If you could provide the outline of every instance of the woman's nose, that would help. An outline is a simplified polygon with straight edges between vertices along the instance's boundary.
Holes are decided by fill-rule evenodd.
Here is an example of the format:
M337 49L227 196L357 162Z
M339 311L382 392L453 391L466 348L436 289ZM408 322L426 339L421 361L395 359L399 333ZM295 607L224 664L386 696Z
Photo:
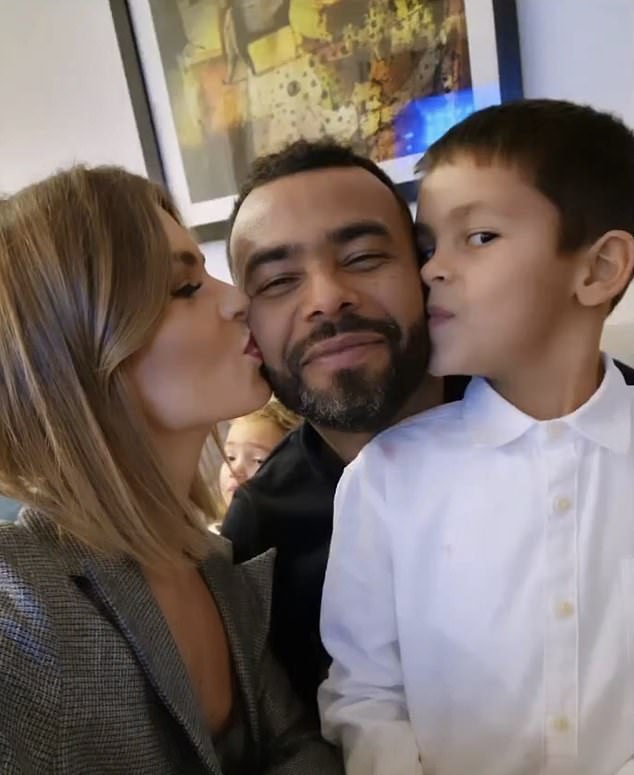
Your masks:
M220 296L220 308L222 316L227 320L237 320L242 322L246 322L249 300L246 294L235 286L214 279L213 282L218 284L218 292Z

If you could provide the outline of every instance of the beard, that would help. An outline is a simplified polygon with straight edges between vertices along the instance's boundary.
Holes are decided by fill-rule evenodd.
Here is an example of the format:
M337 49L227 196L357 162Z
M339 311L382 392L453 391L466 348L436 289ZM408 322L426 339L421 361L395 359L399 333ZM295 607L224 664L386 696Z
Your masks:
M335 323L328 321L320 325L309 337L295 344L286 357L284 371L262 366L263 374L277 397L283 404L315 425L334 430L355 433L376 433L387 427L421 383L426 373L430 354L430 343L425 316L421 311L421 316L404 332L392 317L376 320L349 313ZM337 335L351 332L371 332L381 334L389 348L389 363L379 373L364 366L339 370L334 374L331 385L326 389L311 388L304 380L302 363L306 352L314 345Z

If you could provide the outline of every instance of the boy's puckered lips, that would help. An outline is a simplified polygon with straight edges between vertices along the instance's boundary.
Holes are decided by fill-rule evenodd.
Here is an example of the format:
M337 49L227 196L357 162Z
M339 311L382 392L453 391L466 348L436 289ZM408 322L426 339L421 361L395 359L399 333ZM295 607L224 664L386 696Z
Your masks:
M451 320L455 317L455 314L445 308L435 305L427 306L427 313L429 325L434 326L441 325Z

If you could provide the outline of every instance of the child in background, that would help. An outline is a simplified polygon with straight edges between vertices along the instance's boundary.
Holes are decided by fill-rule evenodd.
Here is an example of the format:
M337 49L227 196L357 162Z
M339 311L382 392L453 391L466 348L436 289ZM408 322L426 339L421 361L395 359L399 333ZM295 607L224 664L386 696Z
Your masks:
M470 116L433 145L423 159L418 216L432 351L430 373L475 375L463 400L410 418L374 439L345 471L336 494L333 540L323 596L322 637L334 663L319 695L325 737L344 746L347 775L628 775L634 771L634 392L610 359L599 353L604 321L627 288L634 268L634 135L622 122L606 114L565 102L535 100L493 107Z
M238 487L253 476L273 450L289 432L299 424L300 418L281 404L277 399L273 398L261 409L231 422L224 444L224 454L225 460L220 468L219 485L225 510L230 504L234 494Z

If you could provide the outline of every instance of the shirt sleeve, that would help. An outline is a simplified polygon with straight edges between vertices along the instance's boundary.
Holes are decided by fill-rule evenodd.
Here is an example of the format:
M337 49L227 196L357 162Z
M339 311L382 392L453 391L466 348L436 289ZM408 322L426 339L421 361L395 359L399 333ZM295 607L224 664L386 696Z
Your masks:
M247 490L243 487L236 491L221 528L221 535L230 540L233 545L234 561L238 563L244 562L264 552L270 547L265 545L262 539L261 522L261 516L255 507Z
M333 661L328 678L319 689L319 701L324 737L343 747L347 775L419 775L423 772L417 744L407 711L400 658L395 608L392 546L388 523L399 516L391 513L384 486L385 462L382 455L370 445L344 472L335 499L333 536L322 601L321 626L323 642Z

